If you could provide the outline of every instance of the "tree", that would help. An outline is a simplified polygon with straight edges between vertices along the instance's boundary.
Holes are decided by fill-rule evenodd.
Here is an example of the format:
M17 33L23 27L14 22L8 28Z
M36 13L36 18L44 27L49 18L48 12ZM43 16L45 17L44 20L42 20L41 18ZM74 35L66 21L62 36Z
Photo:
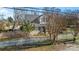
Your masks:
M12 17L8 17L6 21L5 22L7 27L9 27L13 25L13 21L14 22ZM9 28L9 30L10 30L10 29Z
M4 29L5 25L4 27L4 22L0 21L0 32L2 32L5 28Z
M21 27L20 29L25 32L27 33L28 37L29 37L30 32L34 30L35 28L33 24L29 21L24 21L24 23Z
M65 20L63 15L56 13L58 14L54 13L46 16L48 17L47 21L47 30L49 34L51 41L53 39L52 43L53 42L54 43L56 39L57 35L65 29L66 29L66 20Z
M79 30L79 23L78 22L79 20L77 16L79 15L76 13L75 14L73 10L72 12L65 15L66 17L67 24L68 28L72 29L73 31L72 35L74 36L73 41L74 42L75 42L77 34L78 34Z
M10 23L13 23L13 18L11 17L9 17L7 18Z

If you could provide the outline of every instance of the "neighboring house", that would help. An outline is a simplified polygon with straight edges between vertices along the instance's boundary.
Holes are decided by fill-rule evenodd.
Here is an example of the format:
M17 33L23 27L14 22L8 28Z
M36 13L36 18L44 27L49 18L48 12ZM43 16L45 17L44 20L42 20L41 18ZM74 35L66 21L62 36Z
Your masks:
M34 14L36 15L32 14L24 14L24 15L18 14L17 16L16 14L17 20L17 21L21 21L19 22L23 21L23 19L28 21L28 20L33 24L35 25L35 31L38 32L45 32L45 29L46 19L45 15L40 15ZM21 15L21 17L19 16Z
M28 10L30 9L24 8L15 8L18 10L15 10L16 14L15 14L17 21L23 22L21 21L26 20L28 20L34 24L35 26L35 31L41 32L45 32L46 31L45 28L46 23L46 19L45 15L39 15L38 12L37 14L35 10L35 12L31 11L29 11L29 14L28 11L21 11L17 9L26 10L27 9Z
M45 29L46 25L46 17L47 16L43 15L41 16L31 22L35 24L36 31L37 29L40 33L41 32L45 33L46 31L46 27Z

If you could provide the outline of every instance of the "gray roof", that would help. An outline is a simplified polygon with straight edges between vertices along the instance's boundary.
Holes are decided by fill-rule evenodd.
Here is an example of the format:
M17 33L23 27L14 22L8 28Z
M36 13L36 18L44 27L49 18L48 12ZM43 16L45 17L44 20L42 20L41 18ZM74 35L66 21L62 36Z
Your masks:
M17 20L24 20L22 19L29 20L31 22L32 22L38 18L40 16L38 15L27 14L25 15L16 15Z
M26 20L32 21L31 22L35 20L38 16L39 15L28 15L30 14L26 15L25 19L26 17Z

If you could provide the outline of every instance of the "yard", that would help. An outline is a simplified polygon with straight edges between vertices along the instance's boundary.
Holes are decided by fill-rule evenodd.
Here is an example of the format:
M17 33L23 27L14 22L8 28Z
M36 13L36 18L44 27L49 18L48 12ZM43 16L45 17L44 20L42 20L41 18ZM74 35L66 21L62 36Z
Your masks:
M2 15L4 14L8 15L10 13L6 13L4 10L4 13L1 14L0 23L0 50L31 50L29 51L33 50L40 51L40 50L42 51L47 50L45 51L57 50L55 51L62 50L71 50L73 47L74 50L74 46L77 46L78 49L79 45L78 47L79 43L79 16L78 18L79 14L78 9L77 11L75 10L71 10L71 12L66 11L68 10L62 12L62 9L55 7L56 8L48 7L40 7L42 8L36 7L27 7L29 8L25 7L26 8L19 7L15 8L15 7L8 8L3 7L3 8L0 9L5 9L9 12L10 12L12 11L8 11L8 9L13 10L12 13L13 13L12 16L8 16L6 17ZM71 46L72 48L70 48Z
M9 39L1 41L0 42L0 50L22 50L26 51L24 50L31 51L56 51L67 50L71 50L71 46L74 50L76 48L73 46L77 46L77 51L79 47L79 35L77 35L76 40L75 44L74 42L73 44L72 41L65 42L67 43L65 44L62 42L68 40L73 40L73 35L69 33L65 33L67 34L59 34L57 38L58 40L56 41L61 41L56 43L57 44L52 45L50 39L49 41L47 36L47 38L44 36L39 36L41 37L37 36L36 38L36 36L29 38L31 39L27 39L23 38L25 39L21 38L11 39L7 40Z

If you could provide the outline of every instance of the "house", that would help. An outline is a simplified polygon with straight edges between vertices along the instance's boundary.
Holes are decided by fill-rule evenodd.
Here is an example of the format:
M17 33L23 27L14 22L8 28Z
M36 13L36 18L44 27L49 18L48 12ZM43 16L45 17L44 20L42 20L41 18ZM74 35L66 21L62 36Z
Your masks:
M43 32L44 34L46 31L46 19L47 19L45 15L43 15L33 20L32 23L36 24L35 25L35 30L38 30L40 34L41 33Z
M31 23L35 25L35 31L41 32L45 32L45 29L46 19L45 15L41 15L33 14L19 14L19 12L16 16L17 20L17 22L20 21L19 23L23 21L23 19L27 21L29 20Z

